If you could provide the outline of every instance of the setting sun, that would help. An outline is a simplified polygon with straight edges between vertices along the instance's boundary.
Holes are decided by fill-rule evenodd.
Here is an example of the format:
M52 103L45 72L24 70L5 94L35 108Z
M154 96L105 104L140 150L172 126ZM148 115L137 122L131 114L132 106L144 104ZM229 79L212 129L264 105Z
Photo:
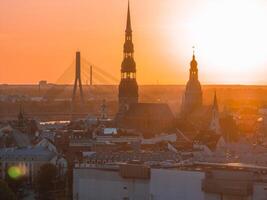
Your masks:
M170 41L173 49L180 50L185 47L196 46L196 53L199 60L201 70L204 75L204 82L217 83L238 83L242 84L261 83L264 79L263 73L267 65L267 37L267 26L264 25L267 17L267 2L260 0L250 1L236 0L214 1L205 0L195 4L192 3L191 12L186 14L185 20L178 23L174 19L170 25L178 28L171 33ZM181 38L182 34L186 38Z
M266 2L260 1L245 1L239 0L232 1L228 0L215 4L215 2L209 3L207 7L197 17L199 20L199 25L197 20L192 23L192 33L196 43L199 45L203 59L211 67L207 67L206 71L211 71L215 68L226 77L225 82L233 82L248 83L258 81L257 78L260 72L264 72L264 68L266 63L267 48L267 41L266 37L267 33L267 28L264 24L267 16Z

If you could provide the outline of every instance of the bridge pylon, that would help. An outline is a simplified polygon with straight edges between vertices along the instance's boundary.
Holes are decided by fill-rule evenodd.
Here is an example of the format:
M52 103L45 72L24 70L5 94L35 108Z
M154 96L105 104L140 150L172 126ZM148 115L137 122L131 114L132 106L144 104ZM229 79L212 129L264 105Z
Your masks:
M80 96L80 100L83 102L84 102L84 98L82 86L81 73L81 55L79 51L77 51L76 54L76 67L75 78L73 92L72 98L72 102L75 102L76 98L77 87L79 87Z

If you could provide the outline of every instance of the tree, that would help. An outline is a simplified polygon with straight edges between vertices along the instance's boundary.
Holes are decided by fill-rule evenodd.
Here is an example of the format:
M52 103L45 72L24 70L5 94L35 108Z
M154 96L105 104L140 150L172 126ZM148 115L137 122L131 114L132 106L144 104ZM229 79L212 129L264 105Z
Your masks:
M57 178L57 169L55 165L51 164L45 164L41 166L40 171L37 178L37 189L40 195L41 199L43 198L41 197L47 197L46 195L53 190L55 186L54 184Z
M7 200L16 200L16 197L14 193L9 187L7 183L1 180L0 181L0 199Z

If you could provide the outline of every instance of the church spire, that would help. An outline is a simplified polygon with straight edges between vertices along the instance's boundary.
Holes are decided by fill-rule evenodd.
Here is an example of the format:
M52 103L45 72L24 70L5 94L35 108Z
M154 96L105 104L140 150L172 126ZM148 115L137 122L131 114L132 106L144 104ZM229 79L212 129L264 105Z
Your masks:
M124 52L124 57L133 57L134 50L134 46L132 40L132 32L131 21L130 8L130 4L128 0L127 20L125 34Z
M131 22L130 7L129 0L128 2L127 17L127 21L125 33L125 40L123 50L123 60L121 66L121 79L119 87L119 112L125 111L127 107L128 108L130 104L137 103L138 103L138 85L136 81L136 64L134 60L134 47L132 39L132 31Z
M214 97L211 113L210 130L214 132L216 133L214 134L221 134L220 120L220 116L218 107L217 96L216 92L215 90Z
M128 6L127 17L126 32L126 33L131 34L132 33L131 22L130 8L130 4L129 0L128 1Z

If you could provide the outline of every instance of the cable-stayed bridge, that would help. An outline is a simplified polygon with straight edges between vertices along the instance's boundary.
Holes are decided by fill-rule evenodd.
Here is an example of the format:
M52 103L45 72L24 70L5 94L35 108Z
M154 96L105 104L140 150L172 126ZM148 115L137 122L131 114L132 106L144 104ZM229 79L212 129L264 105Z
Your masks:
M105 87L101 87L101 85L113 85L119 83L119 79L109 72L100 67L93 64L84 57L81 56L80 52L76 52L76 57L59 78L55 81L55 85L48 90L43 97L50 99L55 99L65 90L68 85L73 85L73 92L69 94L69 98L73 100L72 101L76 100L77 94L82 101L84 101L84 97L90 97L89 91L85 89L88 85L91 91L96 90L100 92L105 92ZM116 92L115 90L111 92Z
M95 65L90 62L85 58L81 56L81 73L82 83L86 85L108 85L117 84L119 83L119 79L102 68ZM56 84L73 84L75 79L75 59L74 59L71 64L62 74L55 83Z

